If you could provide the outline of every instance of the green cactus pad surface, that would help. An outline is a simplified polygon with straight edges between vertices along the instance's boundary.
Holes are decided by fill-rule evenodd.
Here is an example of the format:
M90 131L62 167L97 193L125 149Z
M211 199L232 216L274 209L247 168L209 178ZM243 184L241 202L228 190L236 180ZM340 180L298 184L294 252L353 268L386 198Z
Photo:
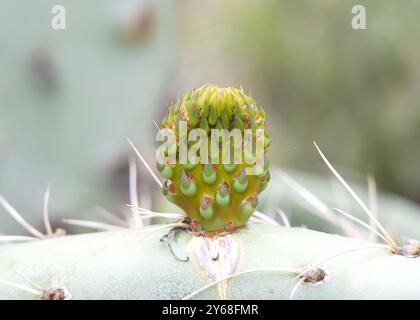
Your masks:
M312 231L300 228L287 228L248 223L246 227L235 233L213 239L192 235L186 232L180 233L173 247L176 253L190 258L188 262L177 261L165 244L159 240L168 230L160 230L139 241L146 234L163 225L137 230L126 230L71 236L0 247L0 279L28 286L27 282L18 277L17 273L45 288L49 287L55 280L64 281L73 299L182 299L226 275L253 270L260 270L236 276L223 283L213 285L191 297L195 299L288 299L298 280L296 273L308 266L323 262L318 266L327 273L328 279L317 283L303 282L293 295L293 299L418 299L420 295L420 258L409 258L392 254L375 243ZM231 246L219 247L220 258L214 262L201 253L206 250L200 244L205 241L213 241L214 245L229 238L238 245L234 250ZM0 283L0 299L41 299L38 295ZM209 270L220 270L224 272L216 277L202 265L210 264ZM289 269L297 272L283 271Z
M191 220L191 225L194 231L219 232L230 232L245 225L255 210L258 203L258 195L266 187L270 178L267 162L264 158L264 166L258 175L248 175L246 169L255 167L255 147L252 155L243 148L245 137L241 143L240 161L233 161L234 149L238 146L238 142L229 137L230 162L223 161L223 154L228 151L222 144L221 139L217 141L221 152L215 156L217 163L211 160L211 148L209 152L209 163L188 163L181 164L179 160L180 139L179 126L180 121L186 121L187 130L196 129L203 129L207 135L207 144L210 149L212 129L230 130L239 129L243 137L246 129L252 129L254 148L256 143L257 129L264 129L264 148L264 154L268 150L271 136L265 126L265 113L250 96L245 94L242 89L238 89L231 87L221 87L217 85L205 85L186 94L169 108L169 112L161 123L161 128L175 133L177 146L177 160L175 164L168 161L164 164L158 163L157 167L162 177L167 178L162 191L168 200L180 207ZM188 148L192 145L188 140Z

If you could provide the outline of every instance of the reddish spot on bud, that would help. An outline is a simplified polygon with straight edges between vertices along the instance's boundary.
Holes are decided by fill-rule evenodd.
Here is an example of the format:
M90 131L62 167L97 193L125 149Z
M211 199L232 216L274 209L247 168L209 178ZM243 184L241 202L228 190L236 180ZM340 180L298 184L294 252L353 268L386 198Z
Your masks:
M173 181L168 180L167 179L164 183L163 187L164 193L168 193L174 195L176 194L176 190L175 185L171 182Z
M251 204L253 208L256 208L258 204L258 195L256 194L251 196L250 196L245 200L247 201Z
M231 189L230 191L230 187L229 184L225 181L221 181L223 182L219 185L218 189L218 193L219 191L220 195L224 197L225 196L230 193Z
M210 206L211 206L215 203L214 202L213 198L206 195L204 195L201 201L201 205L200 203L201 208L206 209Z
M246 169L244 165L241 170L242 171L237 172L235 175L235 176L239 181L242 184L246 183L247 179L246 173Z
M236 229L236 225L233 221L229 221L226 225L226 231L231 232L235 231Z
M195 231L199 231L201 228L201 224L200 222L196 220L192 220L190 225L192 230Z

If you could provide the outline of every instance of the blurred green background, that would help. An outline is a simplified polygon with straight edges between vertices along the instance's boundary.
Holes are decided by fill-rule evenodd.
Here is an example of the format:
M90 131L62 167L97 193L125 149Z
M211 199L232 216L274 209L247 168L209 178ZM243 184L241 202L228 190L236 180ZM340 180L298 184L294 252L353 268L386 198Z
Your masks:
M420 24L419 20L420 0L403 0L342 1L336 0L233 0L229 1L159 0L71 0L59 2L66 8L67 30L52 30L50 25L54 1L0 0L0 193L34 224L41 225L42 195L48 183L52 185L51 212L57 223L64 217L92 217L93 208L98 205L120 213L128 201L128 157L133 154L125 139L130 137L149 161L153 163L155 126L153 121L159 122L168 104L186 91L209 82L238 86L242 85L266 110L273 137L269 158L271 165L327 174L312 144L315 139L332 162L340 168L345 176L358 177L354 172L373 173L380 188L420 202ZM150 198L159 199L159 191L142 167L139 181L140 199L145 207L150 206ZM351 28L352 6L363 4L367 12L367 29L355 31ZM18 226L0 209L0 232L21 232Z

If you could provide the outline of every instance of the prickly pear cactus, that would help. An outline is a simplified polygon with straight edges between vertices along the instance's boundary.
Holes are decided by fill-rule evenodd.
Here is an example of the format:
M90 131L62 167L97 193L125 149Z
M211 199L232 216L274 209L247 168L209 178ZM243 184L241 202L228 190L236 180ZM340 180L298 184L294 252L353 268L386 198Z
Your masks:
M240 142L241 155L233 161L223 161L223 156L238 147L237 140L233 144L225 148L219 154L211 156L217 159L208 163L196 163L188 162L183 164L166 161L166 163L157 163L157 167L160 173L166 180L163 187L163 193L168 200L180 207L191 220L191 226L194 231L221 232L225 231L230 232L245 225L255 210L258 203L258 196L268 184L270 177L266 160L258 175L247 175L247 168L255 166L254 156L243 147L244 141ZM264 135L264 154L270 145L270 134L265 125L265 113L250 96L245 94L242 89L212 85L205 85L188 93L169 108L169 112L161 123L161 128L172 131L176 135L177 147L177 159L179 159L181 133L179 129L181 121L185 121L188 130L193 129L202 129L205 133L206 145L211 146L214 129L219 129L219 132L238 129L243 136L246 129L253 130L253 134L257 135L257 129L264 129L259 133ZM189 148L194 145L188 141Z
M74 236L53 233L49 222L47 206L43 209L47 232L45 236L28 224L20 214L3 198L0 203L9 214L36 237L0 236L2 241L33 241L26 244L13 244L0 247L0 299L190 299L194 298L247 299L379 299L417 299L420 295L420 279L417 275L420 269L420 242L413 240L401 241L386 230L375 215L342 178L315 143L317 149L326 165L370 219L371 226L341 210L335 210L373 232L383 243L365 241L290 227L289 221L282 215L285 229L259 211L252 217L258 202L258 196L268 183L269 175L267 162L250 161L249 149L242 148L241 157L246 158L244 162L228 164L223 161L224 150L222 145L222 155L217 154L216 163L171 161L161 163L157 158L159 172L167 180L163 185L163 192L169 200L183 209L186 216L175 213L164 213L138 208L138 218L162 217L176 222L129 230L113 227L116 231ZM207 85L188 94L171 107L161 127L173 132L175 139L172 147L181 159L184 134L179 134L180 120L190 129L203 129L203 141L212 142L213 129L239 130L241 134L248 129L265 129L265 114L252 99L238 89ZM266 152L270 142L270 134L264 130L262 148ZM247 169L260 167L252 176ZM162 183L146 164L158 184ZM92 225L92 221L85 221L85 226Z

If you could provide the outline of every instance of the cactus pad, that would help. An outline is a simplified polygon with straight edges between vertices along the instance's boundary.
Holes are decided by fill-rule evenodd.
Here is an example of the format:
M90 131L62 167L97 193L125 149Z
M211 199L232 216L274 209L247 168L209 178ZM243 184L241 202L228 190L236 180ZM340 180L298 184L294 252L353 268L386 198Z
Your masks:
M246 168L255 167L255 155L256 135L263 133L264 148L264 155L270 145L270 134L265 126L265 113L250 96L245 94L242 89L212 85L205 85L186 94L174 104L170 106L169 110L161 124L161 128L173 132L176 137L177 153L176 162L167 161L163 164L158 162L157 167L162 177L166 179L163 188L163 193L167 199L181 208L191 221L191 226L194 231L219 232L230 232L245 225L254 212L258 203L258 195L267 185L270 178L266 158L263 166L257 175L249 175ZM179 160L180 144L180 121L185 121L188 132L192 129L203 129L206 134L208 149L208 163L202 162L196 163L186 162L182 164ZM217 139L221 152L215 156L211 153L212 129L228 130L239 129L243 137L246 129L252 129L253 147L251 157L244 147L245 137L241 143L240 161L233 160L234 148L239 145L233 138L229 137L231 154L229 163L223 160L223 155L228 148L224 148L221 141ZM195 142L187 141L188 150ZM217 159L216 163L210 159Z

